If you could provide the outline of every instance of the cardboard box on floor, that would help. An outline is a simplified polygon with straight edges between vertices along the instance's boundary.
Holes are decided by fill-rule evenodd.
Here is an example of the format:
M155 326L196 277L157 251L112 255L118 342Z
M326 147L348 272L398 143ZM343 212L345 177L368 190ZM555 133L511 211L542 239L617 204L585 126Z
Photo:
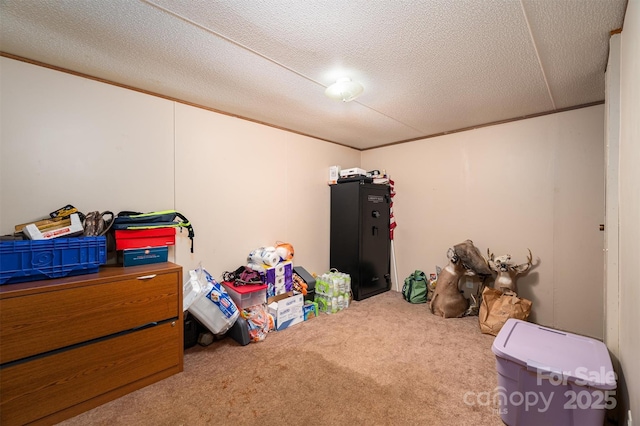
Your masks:
M305 301L305 303L303 306L303 315L304 321L317 317L319 312L318 308L318 304L315 302Z
M269 313L273 316L275 323L275 329L279 331L283 330L304 320L303 310L304 300L302 294L294 294L294 292L288 292L268 298L268 305Z

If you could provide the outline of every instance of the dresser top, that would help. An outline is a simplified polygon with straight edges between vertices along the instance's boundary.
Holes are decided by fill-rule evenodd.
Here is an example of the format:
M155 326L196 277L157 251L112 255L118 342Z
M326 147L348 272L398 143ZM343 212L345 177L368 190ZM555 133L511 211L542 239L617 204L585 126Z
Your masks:
M100 267L99 272L90 274L78 275L54 279L50 279L10 284L0 285L0 299L50 291L54 291L91 284L98 284L115 280L134 279L155 274L163 274L175 272L182 272L182 266L169 262L158 263L136 266L124 267L120 265L105 265Z

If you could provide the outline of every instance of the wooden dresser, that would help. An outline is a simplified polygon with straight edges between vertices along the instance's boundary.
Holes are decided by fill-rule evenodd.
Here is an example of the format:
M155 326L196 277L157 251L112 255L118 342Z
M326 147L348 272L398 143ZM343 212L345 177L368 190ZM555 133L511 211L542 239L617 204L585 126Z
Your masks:
M183 370L182 268L173 262L131 267L104 267L96 274L0 286L0 425L5 426L29 424L52 424L73 416L179 372Z

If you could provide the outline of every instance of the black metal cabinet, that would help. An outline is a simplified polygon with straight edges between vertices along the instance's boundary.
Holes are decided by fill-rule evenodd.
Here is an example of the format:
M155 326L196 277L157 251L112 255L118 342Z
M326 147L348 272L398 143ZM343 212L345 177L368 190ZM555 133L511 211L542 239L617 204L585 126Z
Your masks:
M388 185L368 184L356 181L331 186L330 266L350 275L354 300L360 300L390 290L390 234L389 230L390 212L390 194Z

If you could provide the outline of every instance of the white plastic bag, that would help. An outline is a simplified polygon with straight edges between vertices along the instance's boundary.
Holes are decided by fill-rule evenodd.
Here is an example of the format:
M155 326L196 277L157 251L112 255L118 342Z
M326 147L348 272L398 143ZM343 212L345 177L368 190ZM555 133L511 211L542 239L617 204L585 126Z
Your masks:
M226 291L204 268L200 267L198 269L189 271L189 280L184 284L183 305L184 309L188 309L191 314L214 334L222 334L229 330L239 316L239 311L235 304Z

